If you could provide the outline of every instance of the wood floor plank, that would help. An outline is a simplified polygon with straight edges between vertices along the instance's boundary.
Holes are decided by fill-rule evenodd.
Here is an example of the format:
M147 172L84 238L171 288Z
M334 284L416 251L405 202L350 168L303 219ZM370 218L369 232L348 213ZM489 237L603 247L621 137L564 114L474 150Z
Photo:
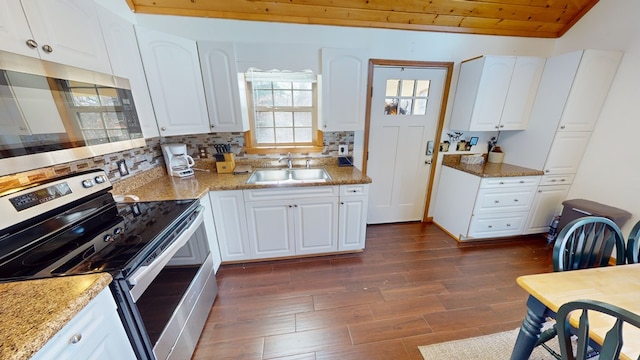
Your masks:
M432 224L416 223L372 225L367 227L367 246L364 252L252 263L223 265L216 276L219 286L219 293L192 359L276 359L281 360L354 359L422 360L417 346L504 331L519 327L525 315L527 294L514 282L519 275L552 272L551 259L552 248L541 235L517 237L495 241L457 242Z

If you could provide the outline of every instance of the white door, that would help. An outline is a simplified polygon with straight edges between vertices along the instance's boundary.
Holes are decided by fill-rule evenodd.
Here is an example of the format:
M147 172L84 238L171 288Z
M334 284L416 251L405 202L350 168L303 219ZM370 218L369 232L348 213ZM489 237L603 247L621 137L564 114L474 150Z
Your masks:
M368 149L367 175L373 180L370 188L368 218L368 224L413 221L422 221L432 156L428 152L428 143L434 141L440 113L444 86L447 72L447 68L419 68L375 66L373 77L373 87L370 114L370 129Z

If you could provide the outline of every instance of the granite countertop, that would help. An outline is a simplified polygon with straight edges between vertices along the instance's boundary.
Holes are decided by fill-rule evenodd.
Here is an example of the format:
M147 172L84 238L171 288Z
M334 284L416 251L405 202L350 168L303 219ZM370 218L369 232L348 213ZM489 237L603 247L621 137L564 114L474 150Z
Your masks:
M333 161L316 164L311 167L325 167L332 179L325 182L278 185L268 185L246 184L250 174L224 174L215 172L215 163L204 161L197 162L195 167L209 170L208 172L196 170L194 176L180 178L167 175L165 167L157 167L131 178L113 184L113 195L136 195L141 201L186 199L199 198L205 195L208 191L225 190L235 190L282 187L297 187L338 185L371 183L371 179L354 167L340 167L335 164L335 158ZM251 166L254 170L259 167Z
M29 359L39 350L79 312L105 288L111 283L112 277L107 273L94 274L5 283L0 283L0 359L6 360Z
M443 158L442 165L446 166L484 178L499 177L511 177L544 175L543 170L537 170L505 163L490 163L485 161L483 164L476 165L461 163L461 159L462 155L444 155Z

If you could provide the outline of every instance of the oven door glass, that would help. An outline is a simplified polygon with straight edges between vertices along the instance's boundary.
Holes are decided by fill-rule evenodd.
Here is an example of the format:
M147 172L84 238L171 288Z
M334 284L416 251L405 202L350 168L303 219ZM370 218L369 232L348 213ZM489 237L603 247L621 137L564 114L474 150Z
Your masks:
M190 235L188 240L171 258L150 283L135 302L157 359L168 359L184 329L193 321L200 321L200 319L194 319L194 310L198 305L201 293L211 279L215 282L212 271L212 263L204 224L201 223ZM206 310L208 314L212 300ZM195 349L195 343L189 346Z

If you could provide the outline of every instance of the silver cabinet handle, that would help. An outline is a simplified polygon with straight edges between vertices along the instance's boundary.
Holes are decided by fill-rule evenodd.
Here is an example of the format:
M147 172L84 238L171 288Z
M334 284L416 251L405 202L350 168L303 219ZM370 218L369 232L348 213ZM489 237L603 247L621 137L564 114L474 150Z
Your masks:
M38 47L38 43L34 40L33 39L29 39L26 41L26 45L31 48L33 49Z
M545 173L549 173L551 171L549 169L545 169L544 171Z
M74 344L76 344L80 342L82 338L82 334L78 333L76 333L69 339L69 343Z
M510 227L512 225L508 223L508 224L505 225L508 227Z
M46 44L42 46L42 50L47 53L49 53L53 52L53 48L49 45Z
M560 128L560 129L564 129L567 127L565 125L561 125Z
M161 127L160 130L162 131L166 131L167 130L166 127Z
M505 125L501 124L500 127L500 128L504 128Z
M519 200L518 199L514 199L514 202L518 202Z
M498 204L500 202L498 200L494 200L494 203Z

